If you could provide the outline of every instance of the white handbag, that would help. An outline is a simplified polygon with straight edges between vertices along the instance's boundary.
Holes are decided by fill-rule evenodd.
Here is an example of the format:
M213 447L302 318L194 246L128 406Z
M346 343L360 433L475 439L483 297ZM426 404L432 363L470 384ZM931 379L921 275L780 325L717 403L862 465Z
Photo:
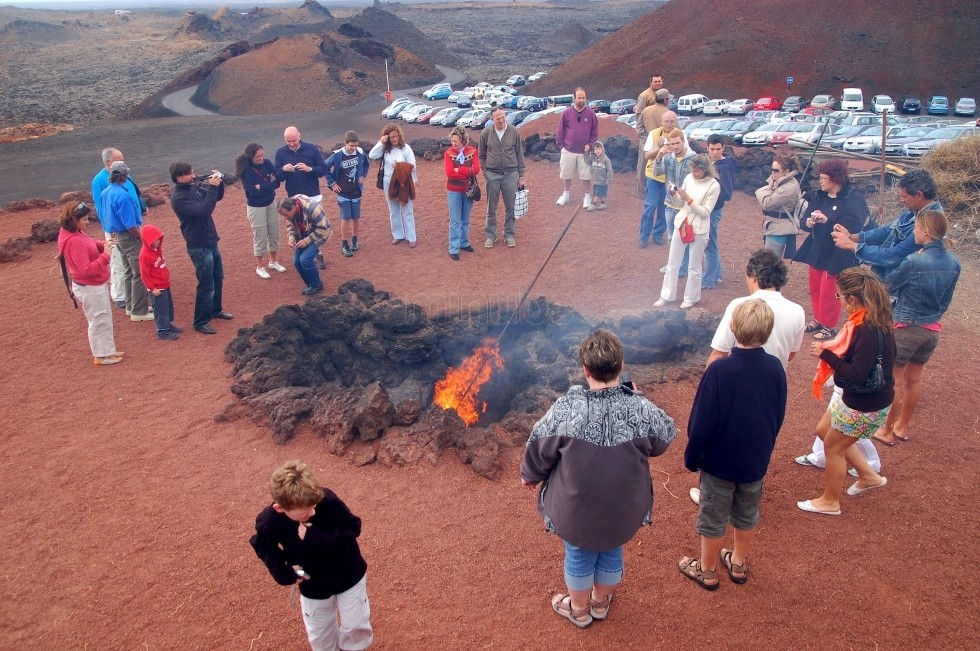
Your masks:
M516 220L526 215L528 211L528 192L527 188L522 188L517 191L515 201L515 209L514 213Z

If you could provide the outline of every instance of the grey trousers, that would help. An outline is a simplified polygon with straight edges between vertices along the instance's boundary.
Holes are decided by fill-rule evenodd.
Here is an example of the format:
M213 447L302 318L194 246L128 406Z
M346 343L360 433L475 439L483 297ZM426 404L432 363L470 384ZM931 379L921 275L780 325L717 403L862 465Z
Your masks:
M142 243L140 238L125 231L116 234L117 246L122 254L122 266L125 277L124 298L128 311L135 315L141 316L148 314L148 297L146 288L141 278L139 268L139 255Z
M487 211L485 223L485 232L488 239L496 240L498 236L497 227L497 205L502 196L504 207L504 237L516 237L516 221L514 213L517 185L519 176L516 170L506 174L502 174L489 170L484 170L484 176L486 183L486 189Z

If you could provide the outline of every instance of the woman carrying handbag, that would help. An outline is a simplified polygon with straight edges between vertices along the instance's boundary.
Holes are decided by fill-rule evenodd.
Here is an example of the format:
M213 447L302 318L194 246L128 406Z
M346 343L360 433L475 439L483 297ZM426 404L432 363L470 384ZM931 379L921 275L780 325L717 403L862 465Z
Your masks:
M476 184L476 177L480 172L480 163L476 148L469 145L466 129L458 126L453 128L450 135L451 147L444 153L444 166L447 179L447 198L449 213L449 226L448 247L449 257L454 261L459 261L459 251L475 252L469 241L470 217L474 200L479 200L480 186Z
M660 299L654 303L654 307L663 307L676 300L679 268L686 249L690 246L688 273L681 309L689 309L700 301L704 254L709 237L710 215L720 195L720 186L714 165L707 154L700 154L691 158L689 163L690 171L680 188L669 187L668 191L675 199L683 202L683 206L677 214L674 223L674 233L671 239L668 259Z

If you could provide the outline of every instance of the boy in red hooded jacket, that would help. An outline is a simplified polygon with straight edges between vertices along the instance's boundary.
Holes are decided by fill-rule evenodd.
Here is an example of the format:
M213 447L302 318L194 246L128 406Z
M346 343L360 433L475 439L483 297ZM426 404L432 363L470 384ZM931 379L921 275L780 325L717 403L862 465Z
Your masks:
M147 291L151 294L158 339L175 340L183 330L172 324L174 310L170 288L170 274L162 251L163 233L159 228L151 224L145 224L141 230L142 246L139 257L140 274Z

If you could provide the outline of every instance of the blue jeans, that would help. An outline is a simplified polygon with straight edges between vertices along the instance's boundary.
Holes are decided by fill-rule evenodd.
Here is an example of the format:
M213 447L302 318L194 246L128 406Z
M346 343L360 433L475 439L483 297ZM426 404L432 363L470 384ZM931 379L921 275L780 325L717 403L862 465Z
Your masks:
M465 192L447 191L447 199L449 211L449 235L448 248L450 254L458 254L461 247L470 246L469 237L470 218L473 202L467 198Z
M157 333L171 330L172 322L174 312L171 292L168 287L167 289L160 289L160 296L154 296L150 293L149 298L152 303L154 310L154 316Z
M796 253L796 244L797 236L795 235L768 235L764 236L764 248L772 250L783 259L789 259Z
M664 199L665 183L648 178L646 178L646 192L640 226L640 241L645 244L652 234L655 241L662 242L666 228Z
M713 288L722 281L722 269L717 241L720 221L722 217L723 206L714 208L710 215L709 237L705 251L704 262L704 268L702 278L702 288ZM687 277L689 246L684 255L680 267L679 277Z
M596 583L606 586L616 586L621 582L623 575L623 550L622 546L607 550L599 551L592 551L579 548L566 541L563 541L566 553L564 563L564 577L567 587L571 590L589 590Z
M223 271L222 260L218 245L209 247L197 248L188 248L188 253L194 266L198 283L196 292L193 327L198 328L202 327L210 322L214 315L223 311L222 301Z
M315 244L311 244L303 248L294 248L293 263L294 267L308 288L322 288L322 283L320 277L319 270L316 265L316 257L319 252L319 248Z

